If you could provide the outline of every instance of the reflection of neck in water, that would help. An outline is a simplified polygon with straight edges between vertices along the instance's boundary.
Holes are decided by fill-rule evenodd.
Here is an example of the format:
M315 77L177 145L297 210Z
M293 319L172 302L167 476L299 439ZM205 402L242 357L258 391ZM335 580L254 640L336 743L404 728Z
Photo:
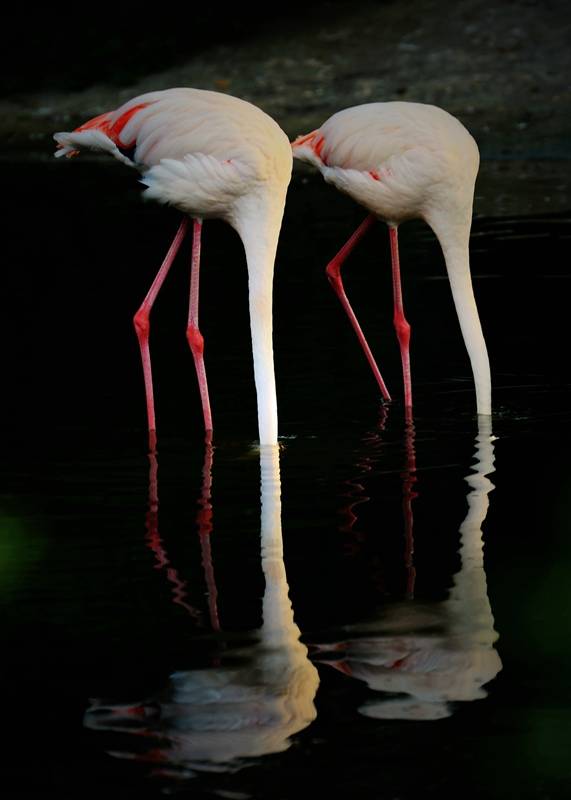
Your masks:
M263 601L263 623L256 642L239 650L228 648L225 652L231 659L231 665L210 669L187 670L174 673L165 689L143 703L132 705L110 704L94 701L84 717L86 726L94 729L135 734L121 752L113 751L116 756L152 762L160 773L188 776L197 770L233 770L243 765L240 760L283 751L289 747L291 736L309 725L317 714L313 702L319 681L317 671L307 656L307 648L299 640L300 632L294 621L283 559L279 463L278 446L263 446L260 453L261 475L261 559L266 584ZM150 746L141 753L142 740Z
M501 663L492 643L497 639L488 597L483 561L482 527L489 505L488 495L494 486L487 476L494 471L493 446L489 417L480 417L476 444L476 462L474 471L465 478L471 490L467 494L468 512L460 528L461 541L460 545L461 569L454 577L453 587L446 602L427 606L413 602L385 607L375 621L352 628L353 638L335 646L337 650L345 650L345 656L334 665L347 674L365 681L371 690L402 695L395 698L367 702L360 709L363 714L374 717L407 719L436 719L451 715L448 701L473 700L487 696L482 686L495 677L501 668Z
M476 438L475 469L465 479L470 488L467 496L468 512L460 527L460 546L461 570L454 575L453 585L447 601L451 629L460 637L466 637L483 646L491 646L497 640L498 636L493 627L494 621L488 596L483 554L482 528L489 506L489 494L495 487L488 476L494 472L494 460L493 441L490 416L481 416L479 420L479 431Z

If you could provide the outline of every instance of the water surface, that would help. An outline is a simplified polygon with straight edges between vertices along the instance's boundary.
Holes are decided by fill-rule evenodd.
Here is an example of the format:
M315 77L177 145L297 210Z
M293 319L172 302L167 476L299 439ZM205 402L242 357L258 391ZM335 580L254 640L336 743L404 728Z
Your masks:
M453 796L473 790L484 797L563 797L568 794L569 642L565 632L569 599L569 376L566 356L569 216L476 218L472 242L474 282L493 367L495 413L491 429L476 419L470 373L438 247L422 224L404 225L400 236L406 309L413 328L414 424L406 426L400 396L400 362L392 324L388 237L380 225L346 265L346 285L396 402L386 409L322 270L363 214L319 182L293 181L277 264L275 345L282 438L280 452L255 449L256 419L247 317L245 265L237 236L219 222L205 226L201 316L216 431L213 448L203 442L199 401L185 339L188 269L183 255L157 303L151 344L157 385L158 450L147 454L143 389L131 316L143 297L178 221L175 213L139 202L137 187L118 170L79 161L71 169L29 164L8 175L19 214L14 216L6 256L4 457L0 539L5 692L11 745L4 772L8 796L235 797L290 798L305 787L319 795L389 798Z

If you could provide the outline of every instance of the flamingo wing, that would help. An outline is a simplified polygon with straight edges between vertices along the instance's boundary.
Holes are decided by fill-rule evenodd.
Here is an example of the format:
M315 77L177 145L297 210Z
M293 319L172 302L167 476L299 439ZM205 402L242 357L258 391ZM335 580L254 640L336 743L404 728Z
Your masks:
M245 163L232 159L220 160L214 156L202 153L190 153L180 159L162 158L159 163L148 169L140 181L147 186L144 197L177 207L193 216L208 217L224 217L233 200L244 194L245 190L255 178L251 170Z
M89 149L94 151L107 152L122 162L130 166L135 166L134 161L128 157L127 153L133 149L137 142L137 132L133 131L133 125L128 125L138 113L152 104L151 100L138 102L139 97L116 110L101 114L89 120L71 132L59 132L53 135L58 145L55 155L59 157L65 156L72 157L78 154L81 149ZM138 119L138 128L143 120ZM128 139L124 136L128 132ZM125 131L126 127L131 130Z

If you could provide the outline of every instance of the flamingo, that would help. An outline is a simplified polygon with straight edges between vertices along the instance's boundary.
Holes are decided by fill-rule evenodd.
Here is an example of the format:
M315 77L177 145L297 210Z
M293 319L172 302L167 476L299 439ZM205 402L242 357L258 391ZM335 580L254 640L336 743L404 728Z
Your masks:
M200 248L202 220L206 218L223 218L238 232L244 245L249 278L249 305L260 442L267 445L277 443L277 411L272 338L272 286L275 255L292 167L292 154L288 138L275 121L256 106L237 98L216 92L187 88L176 88L144 94L133 98L115 110L101 114L71 132L60 132L53 135L58 145L56 156L75 156L82 149L106 152L125 164L138 170L146 187L144 196L175 207L185 214L156 277L133 319L142 358L151 451L156 440L155 412L149 342L151 309L189 227L189 217L193 218L193 238L189 311L186 335L196 367L206 433L212 432L213 426L204 361L204 341L198 325Z
M361 105L345 109L333 115L314 131L298 137L292 144L294 157L316 166L326 181L353 198L368 210L369 214L326 268L327 277L347 313L385 400L390 401L389 393L357 319L345 293L341 277L342 264L377 218L386 221L389 229L392 267L394 314L393 320L400 348L404 386L404 401L407 418L411 420L412 398L409 346L410 326L404 314L398 248L398 226L403 221L414 218L424 219L435 233L443 251L456 309L474 375L477 410L480 415L491 415L491 383L489 361L473 291L469 263L469 244L474 188L479 162L478 148L473 138L457 119L442 109L431 105L396 101Z

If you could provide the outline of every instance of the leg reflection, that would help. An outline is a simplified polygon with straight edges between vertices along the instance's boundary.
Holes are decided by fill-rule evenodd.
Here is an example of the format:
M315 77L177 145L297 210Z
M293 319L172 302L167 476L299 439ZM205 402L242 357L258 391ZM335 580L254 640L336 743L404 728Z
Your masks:
M328 662L345 674L366 682L371 690L385 695L365 703L359 710L367 717L434 720L452 714L451 701L468 701L486 697L483 686L493 679L501 669L501 661L493 645L497 638L487 590L483 556L482 527L489 505L489 493L494 488L489 476L494 470L493 440L489 417L481 417L476 441L475 467L465 479L469 489L467 495L468 511L459 529L461 566L447 599L440 603L422 604L416 601L388 604L381 608L372 619L347 627L344 641L318 647L320 659L329 648L334 659ZM404 503L406 525L408 504L412 499L412 484L405 486ZM412 539L412 514L409 532Z
M210 622L213 629L219 632L220 626L217 604L218 593L215 579L211 547L211 535L213 528L212 519L213 515L211 499L213 455L212 431L207 431L205 435L205 454L202 475L202 484L201 495L198 502L199 508L197 516L197 522L202 554L202 562L207 588Z
M261 756L286 750L291 745L291 737L308 726L316 717L314 699L319 682L317 670L308 657L307 648L300 640L300 631L294 620L283 556L281 521L281 491L278 446L265 446L260 449L261 486L261 565L265 583L262 605L262 625L250 638L247 645L235 645L230 637L218 666L208 669L179 669L172 673L166 685L142 702L132 704L92 701L83 721L88 728L112 734L122 732L121 749L113 748L112 754L117 757L134 759L152 764L153 773L163 776L192 777L196 772L236 770ZM211 522L210 481L205 480L200 504L205 537ZM211 475L207 459L205 470L206 478Z
M410 413L405 423L405 442L406 468L402 474L403 510L405 545L404 561L406 572L406 596L411 600L414 596L414 592L416 573L413 560L414 550L413 525L414 521L413 516L412 502L418 495L413 488L417 480L416 473L415 430L412 413ZM408 406L406 411L411 412Z
M388 419L388 408L383 405L376 428L364 437L365 450L358 459L357 466L360 472L359 476L346 480L345 485L349 487L345 495L350 501L339 510L342 521L340 529L343 533L348 534L346 547L353 553L361 547L363 536L355 527L358 519L357 508L371 499L367 494L363 481L364 477L378 467L384 455L383 449L385 444L383 437ZM404 542L405 593L407 598L413 599L416 574L414 563L414 540L413 535L414 519L412 502L419 496L414 487L417 481L416 470L415 429L411 414L405 423L404 436L404 465L400 474L402 490L402 511Z
M158 512L159 508L158 485L158 466L157 453L155 449L151 449L148 455L149 461L149 476L148 509L146 517L146 541L155 556L156 569L165 570L167 579L172 588L172 598L174 603L184 608L194 620L200 621L201 617L200 611L187 602L187 595L186 582L180 578L176 569L171 565L163 542L159 532L159 521Z

